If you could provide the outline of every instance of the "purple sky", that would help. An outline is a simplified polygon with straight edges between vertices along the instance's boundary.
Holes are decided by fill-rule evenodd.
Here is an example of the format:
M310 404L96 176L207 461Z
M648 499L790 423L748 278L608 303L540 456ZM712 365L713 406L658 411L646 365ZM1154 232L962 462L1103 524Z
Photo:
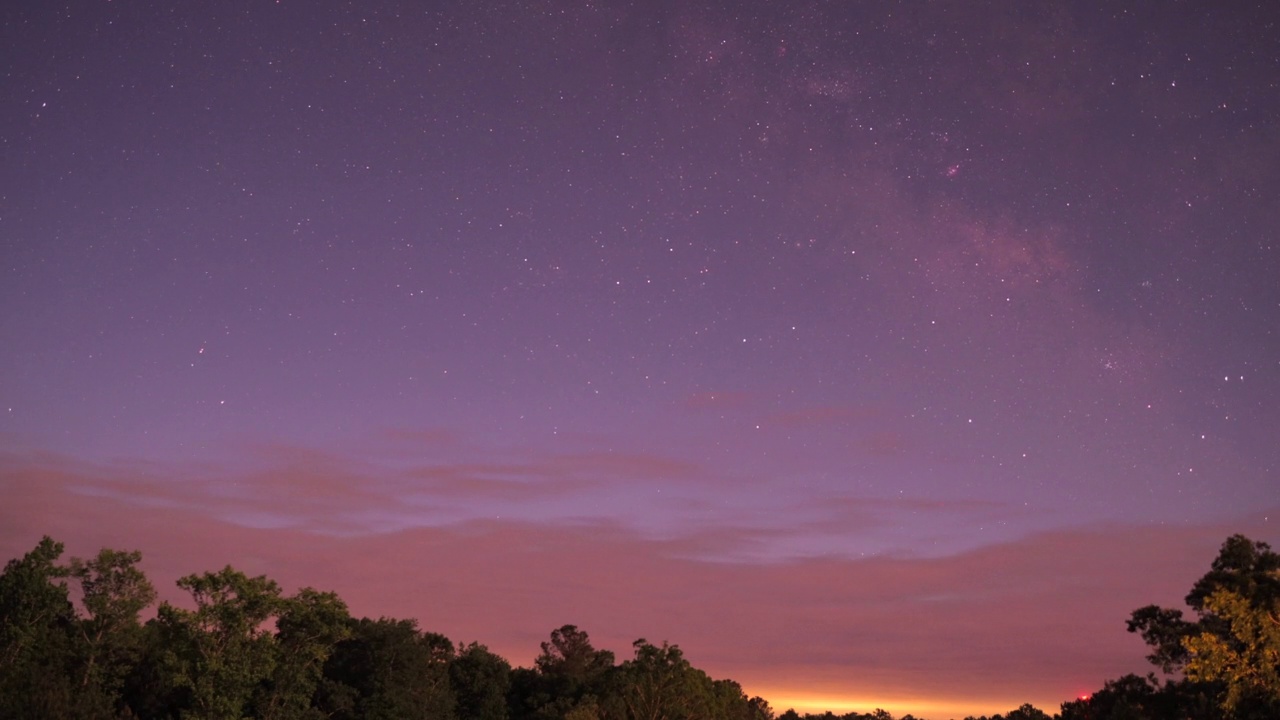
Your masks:
M680 643L695 664L778 698L947 712L1055 704L1146 664L1122 620L1138 604L1175 604L1232 531L1275 543L1280 482L1280 14L1269 3L1243 4L936 2L282 3L14 2L0 11L4 109L0 116L0 460L0 550L14 557L56 531L82 556L104 544L141 549L160 583L230 562L298 583L342 590L358 613L412 616L457 640L480 640L525 664L552 627L574 622L623 652L634 636ZM946 649L920 634L932 622L948 639Z

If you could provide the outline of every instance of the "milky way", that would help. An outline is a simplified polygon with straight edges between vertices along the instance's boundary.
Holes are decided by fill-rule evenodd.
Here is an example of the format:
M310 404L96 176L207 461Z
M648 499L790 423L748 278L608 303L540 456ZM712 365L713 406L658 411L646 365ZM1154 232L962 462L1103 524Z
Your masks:
M327 1L233 6L79 2L3 10L4 112L0 116L0 445L6 496L0 541L11 557L58 530L81 555L107 543L142 549L165 584L197 562L244 565L301 584L342 587L357 612L411 615L458 640L481 639L523 663L549 628L573 621L625 648L636 635L679 642L697 664L788 697L1004 712L1004 700L1056 703L1121 672L1144 671L1140 644L1122 630L1131 603L1175 603L1230 531L1274 541L1280 441L1280 29L1271 6L960 2L339 3ZM581 566L579 596L546 589L539 608L489 599L534 592L538 577L494 588L465 570L512 566ZM1078 624L1043 638L1013 627L989 647L958 626L974 614ZM421 558L468 557L433 601L402 575ZM836 596L873 579L885 588L832 610L763 588L795 581ZM393 553L359 584L306 548L337 558ZM953 638L946 654L912 632L921 602ZM716 588L737 587L739 572L758 573L759 595L739 608ZM1112 604L1067 606L1066 578ZM616 598L620 557L642 577ZM1038 668L1024 660L1033 643L1055 648ZM174 537L157 516L201 531ZM1125 562L1155 563L1143 584ZM1002 678L999 698L974 663ZM800 652L826 636L843 647ZM756 648L743 627L775 639ZM186 546L239 548L235 557ZM987 583L1011 595L983 599Z

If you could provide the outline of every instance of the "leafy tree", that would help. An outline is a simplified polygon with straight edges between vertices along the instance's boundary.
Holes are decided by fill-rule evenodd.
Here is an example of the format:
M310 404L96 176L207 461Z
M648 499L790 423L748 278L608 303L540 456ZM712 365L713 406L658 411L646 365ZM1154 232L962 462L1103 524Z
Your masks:
M311 717L313 697L322 678L324 666L337 644L351 636L351 620L346 604L334 593L305 588L296 595L282 600L277 621L276 642L279 657L270 678L260 689L257 704L257 715L264 720L292 720Z
M1223 682L1227 689L1222 702L1224 708L1233 713L1247 709L1249 713L1280 717L1280 603L1272 601L1269 606L1253 605L1248 597L1229 590L1217 590L1204 599L1204 610L1225 625L1225 631L1202 630L1185 638L1183 643L1187 651L1186 675L1192 681Z
M1220 720L1225 716L1215 699L1217 692L1205 693L1210 686L1181 679L1162 683L1152 675L1144 677L1130 674L1106 682L1103 688L1089 696L1064 703L1059 716L1061 720L1147 720L1152 718L1186 720Z
M511 715L520 720L558 720L572 713L580 720L598 716L603 710L601 704L608 689L609 679L614 667L614 655L611 651L594 649L587 633L572 625L565 625L552 631L549 641L541 643L541 652L535 660L533 669L512 672Z
M1150 649L1147 659L1166 673L1180 672L1187 659L1186 647L1181 642L1194 631L1194 624L1183 619L1183 611L1150 605L1134 611L1127 623L1128 631L1139 633Z
M748 710L747 717L751 720L774 720L774 712L768 701L759 696L752 696L747 700Z
M508 720L507 695L511 688L511 666L505 659L489 651L485 646L473 642L469 645L460 645L455 656L449 666L449 677L457 705L457 715L468 720Z
M137 565L141 560L141 552L125 552L103 548L96 557L87 560L72 558L67 574L80 585L85 617L77 623L77 636L80 646L78 675L81 692L100 697L104 708L116 704L126 676L138 660L141 637L140 613L156 599L156 590Z
M1114 680L1107 681L1102 689L1088 696L1062 704L1060 716L1063 720L1136 720L1150 716L1155 712L1160 685L1152 678L1145 678L1130 674Z
M731 679L713 680L709 693L710 699L709 716L726 720L773 720L773 713L767 701L759 697L748 698L739 684Z
M137 660L123 679L120 695L121 704L128 709L128 715L147 720L176 719L191 707L191 688L178 685L173 678L173 662L166 629L155 619L143 625L139 633Z
M165 661L169 683L189 691L191 705L185 717L207 720L239 720L247 714L252 697L258 687L270 679L277 663L277 640L266 625L282 608L279 585L264 576L250 577L228 566L219 572L185 576L178 581L178 586L191 594L196 606L195 611L178 608L166 602L160 606L157 619L166 648Z
M581 700L569 710L564 715L565 720L599 720L607 716L595 696L588 696Z
M74 649L72 644L75 615L64 580L67 568L57 565L65 546L45 536L30 553L7 563L0 580L0 717L17 719L70 717L75 714L74 683L70 673Z
M1180 720L1219 720L1225 716L1218 700L1224 689L1217 684L1193 681L1182 678L1164 682L1160 687L1155 717L1168 717Z
M1237 533L1224 541L1218 555L1212 563L1210 571L1196 582L1186 599L1187 605L1200 612L1209 596L1220 590L1226 590L1241 596L1251 604L1266 607L1280 599L1280 555L1273 551L1267 543L1254 541Z
M566 625L552 631L550 641L541 643L541 653L535 660L535 667L543 675L565 678L579 684L590 684L598 680L614 666L614 656L612 652L604 650L597 650L592 646L588 634L573 625Z
M1219 704L1231 717L1280 717L1280 607L1280 557L1265 543L1252 541L1241 535L1233 535L1225 541L1209 572L1196 582L1184 602L1198 615L1195 621L1186 620L1180 610L1148 606L1135 611L1128 622L1128 631L1140 633L1152 650L1147 658L1166 672L1185 672L1188 682L1202 684L1201 690L1219 689Z
M1052 720L1050 716L1041 710L1030 704L1025 703L1018 708L1009 712L1005 717L1005 720Z
M0 577L0 669L12 669L22 656L34 648L50 629L66 625L74 615L65 584L58 581L66 577L67 570L55 564L64 550L63 544L45 536L34 549L22 558L9 561Z
M420 632L415 620L365 619L351 623L351 636L336 645L324 668L324 679L318 699L320 708L326 716L341 720L394 720L402 718L429 718L435 720L448 720L454 717L455 702L448 671L454 648L449 639L437 634Z
M618 695L626 720L682 720L698 717L723 717L716 712L715 684L704 672L691 666L678 646L663 643L659 648L640 638L633 645L635 654L633 659L623 663L618 672L619 684ZM741 696L741 690L737 688L736 696Z
M551 697L546 691L544 679L535 669L520 667L512 668L507 699L508 707L508 716L514 720L529 720L536 717L543 706L551 702Z

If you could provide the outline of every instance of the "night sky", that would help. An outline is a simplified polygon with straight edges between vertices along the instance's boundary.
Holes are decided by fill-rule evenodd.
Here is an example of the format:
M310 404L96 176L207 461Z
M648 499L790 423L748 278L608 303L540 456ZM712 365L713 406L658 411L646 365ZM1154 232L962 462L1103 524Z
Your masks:
M1122 673L1147 671L1141 640L1123 631L1128 612L1146 603L1176 605L1231 532L1278 544L1280 459L1280 10L1271 2L479 2L73 2L6 2L0 49L0 550L14 558L49 533L83 557L103 546L143 550L144 566L172 600L177 576L231 565L297 586L338 590L358 614L419 618L423 626L527 664L551 629L572 622L624 658L635 637L678 643L694 664L786 707L909 711L937 718L1037 704L1047 710Z

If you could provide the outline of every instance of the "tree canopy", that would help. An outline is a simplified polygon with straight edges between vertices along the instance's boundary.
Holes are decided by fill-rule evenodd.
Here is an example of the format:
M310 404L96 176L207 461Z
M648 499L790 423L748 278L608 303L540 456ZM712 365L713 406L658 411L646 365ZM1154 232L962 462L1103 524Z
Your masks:
M181 578L176 585L190 596L190 608L163 602L146 624L139 617L156 601L156 591L139 567L141 553L102 549L96 557L61 562L63 545L46 536L25 556L9 561L0 577L0 717L16 720L64 718L162 720L388 720L404 718L447 720L773 720L775 714L765 699L748 696L734 680L714 678L692 665L678 645L635 640L630 658L618 664L612 651L595 648L586 632L571 624L553 630L530 668L516 668L477 642L455 644L443 635L421 630L415 619L353 618L338 595L306 587L289 596L267 576L251 577L231 567ZM983 720L1139 720L1143 719L1258 720L1280 718L1280 558L1267 544L1236 535L1227 539L1210 568L1184 599L1195 617L1153 604L1133 611L1127 626L1149 644L1149 660L1168 677L1128 675L1108 682L1092 696L1064 703L1056 717L1028 704ZM788 709L778 720L892 720L891 714L879 709L866 713L803 715Z
M1195 614L1195 620L1187 620L1181 610L1149 605L1134 611L1128 623L1128 631L1140 634L1151 650L1148 659L1166 673L1181 673L1192 690L1216 698L1216 704L1228 717L1280 719L1280 558L1267 543L1253 541L1241 535L1233 535L1224 542L1209 571L1195 583L1184 602Z

